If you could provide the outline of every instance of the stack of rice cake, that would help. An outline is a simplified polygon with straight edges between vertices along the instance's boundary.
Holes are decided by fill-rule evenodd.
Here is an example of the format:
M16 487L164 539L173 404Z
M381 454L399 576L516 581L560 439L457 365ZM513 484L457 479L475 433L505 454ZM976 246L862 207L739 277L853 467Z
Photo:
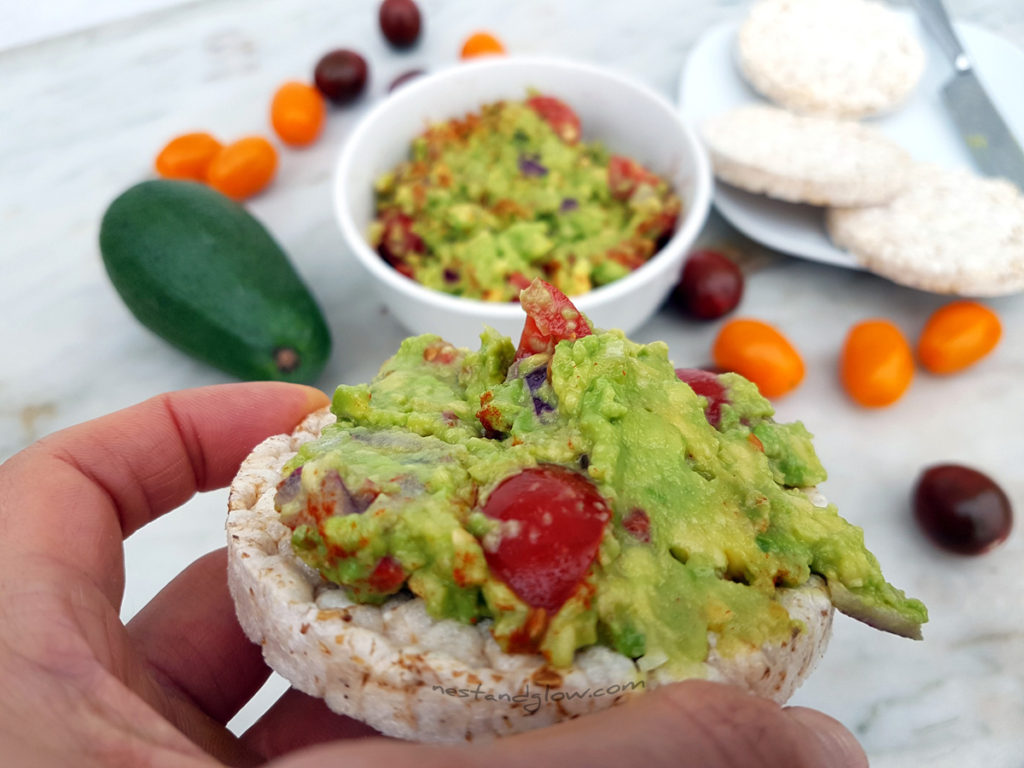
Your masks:
M757 104L740 107L705 122L703 132L718 179L740 188L789 202L826 207L826 227L835 245L849 251L863 266L898 283L935 292L980 296L1000 295L1024 289L1024 195L1008 181L980 177L968 171L915 163L908 152L876 129L855 120L895 111L910 96L924 71L925 53L907 21L883 4L869 0L757 0L739 31L737 46L738 67L753 88L778 106Z

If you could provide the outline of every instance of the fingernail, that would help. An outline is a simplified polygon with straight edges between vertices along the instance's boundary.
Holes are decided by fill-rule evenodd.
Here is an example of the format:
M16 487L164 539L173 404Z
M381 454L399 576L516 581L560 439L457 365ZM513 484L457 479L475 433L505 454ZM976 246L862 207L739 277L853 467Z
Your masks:
M330 404L330 398L322 391L313 387L305 386L306 391L307 405L309 411L318 410Z
M802 707L789 707L784 710L785 714L804 726L816 738L822 749L823 759L820 765L826 765L832 768L868 768L868 760L862 748L853 734L835 719L816 710Z

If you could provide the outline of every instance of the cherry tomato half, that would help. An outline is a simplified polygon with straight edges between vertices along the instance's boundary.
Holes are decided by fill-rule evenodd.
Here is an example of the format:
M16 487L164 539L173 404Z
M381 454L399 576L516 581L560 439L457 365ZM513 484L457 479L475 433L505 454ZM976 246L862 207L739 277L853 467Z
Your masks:
M677 378L689 385L696 395L703 396L706 400L705 415L711 426L717 427L720 422L722 405L730 402L726 390L715 373L701 369L691 369L677 368L675 371Z
M590 335L592 331L587 320L564 294L552 285L536 278L531 284L520 293L520 302L527 316L520 342L516 354L516 359L521 359L537 353L552 352L559 341L575 339Z
M638 163L627 157L617 155L613 155L609 158L608 173L608 183L610 191L613 197L624 200L630 198L639 185L644 184L655 186L659 183L658 177Z
M368 578L368 585L374 593L387 595L397 592L404 582L406 575L400 563L389 554L380 559Z
M548 96L534 96L526 99L526 104L548 123L559 137L568 144L574 144L581 138L581 123L579 118L571 108L559 99Z
M608 505L592 483L582 474L557 465L544 465L524 470L503 480L489 495L483 510L486 516L512 524L504 527L497 548L493 551L485 550L485 557L492 572L530 606L556 612L580 585L596 556L605 526L611 517Z
M413 272L408 263L408 256L417 253L423 253L426 247L422 239L415 232L413 228L414 223L412 218L398 209L392 209L385 212L381 218L383 229L377 249L379 254L398 271L408 277L413 278Z

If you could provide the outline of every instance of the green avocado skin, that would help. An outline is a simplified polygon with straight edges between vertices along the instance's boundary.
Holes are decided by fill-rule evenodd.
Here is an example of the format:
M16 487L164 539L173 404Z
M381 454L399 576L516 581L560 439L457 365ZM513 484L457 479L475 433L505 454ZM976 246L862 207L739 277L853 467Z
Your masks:
M284 253L263 225L236 203L204 185L188 181L150 180L131 187L111 203L101 222L99 242L104 265L112 283L132 313L145 326L186 353L243 380L314 381L323 370L331 351L330 333L318 305Z

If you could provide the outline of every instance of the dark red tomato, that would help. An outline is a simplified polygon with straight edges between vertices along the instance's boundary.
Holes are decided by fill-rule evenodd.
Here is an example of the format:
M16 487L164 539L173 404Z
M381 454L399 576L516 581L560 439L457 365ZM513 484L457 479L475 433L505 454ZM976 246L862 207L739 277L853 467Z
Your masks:
M548 123L559 137L567 143L572 144L578 142L581 136L581 126L580 119L570 107L558 99L548 96L534 96L526 100L526 104Z
M914 515L927 535L939 546L960 554L981 554L1007 539L1012 527L1012 509L1008 498L1002 488L986 475L963 465L947 464L930 467L919 476L913 497Z
M633 160L622 156L613 155L609 158L608 175L609 188L613 197L624 200L629 198L640 184L658 185L659 181L658 177Z
M314 73L314 81L317 89L335 104L342 105L349 103L359 96L367 83L368 69L365 59L356 52L346 49L338 49L325 54L316 65Z
M402 585L405 579L405 573L400 563L389 555L382 558L377 564L368 579L369 586L376 592L382 594L390 594L396 592Z
M734 310L743 296L744 278L738 266L733 261L717 251L711 250L699 250L691 254L685 263L680 280L672 294L673 302L686 312L699 319L716 319Z
M649 543L651 538L650 531L650 520L648 515L643 509L637 508L633 508L622 518L622 527L635 538L639 541L645 543Z
M421 27L421 15L418 7L413 0L385 0L380 4L379 15L379 21L382 32L387 40L395 47L404 48L413 44L419 36Z
M709 424L717 428L720 422L721 414L721 406L730 402L725 389L720 382L716 374L702 369L688 369L680 368L675 371L678 378L690 386L696 394L706 398L705 414Z
M540 279L536 279L520 293L520 302L527 315L527 318L516 355L517 360L534 354L553 351L556 344L563 340L573 340L590 335L592 331L587 320L564 294L552 285Z
M414 69L405 72L399 75L392 80L388 88L389 93L393 92L402 86L415 79L425 74L425 71L421 69Z
M497 550L484 552L490 570L530 606L555 613L580 585L597 554L604 528L611 516L608 505L590 481L583 474L555 465L544 465L524 470L503 480L489 496L483 510L487 516L505 522Z
M508 281L511 286L521 291L529 287L531 280L519 271L511 273L508 277ZM515 300L519 300L517 296Z
M421 253L425 251L425 245L422 240L413 230L413 219L395 208L382 213L381 221L383 225L383 231L377 252L389 263L402 273L411 276L411 271L407 265L406 260L409 255L415 253Z
M642 236L652 238L655 242L658 249L665 246L674 232L679 216L679 211L676 207L661 212L640 223L637 228L637 233Z
M638 238L631 238L609 249L607 255L610 260L617 262L631 271L637 269L645 263L654 252L654 245L651 241Z

